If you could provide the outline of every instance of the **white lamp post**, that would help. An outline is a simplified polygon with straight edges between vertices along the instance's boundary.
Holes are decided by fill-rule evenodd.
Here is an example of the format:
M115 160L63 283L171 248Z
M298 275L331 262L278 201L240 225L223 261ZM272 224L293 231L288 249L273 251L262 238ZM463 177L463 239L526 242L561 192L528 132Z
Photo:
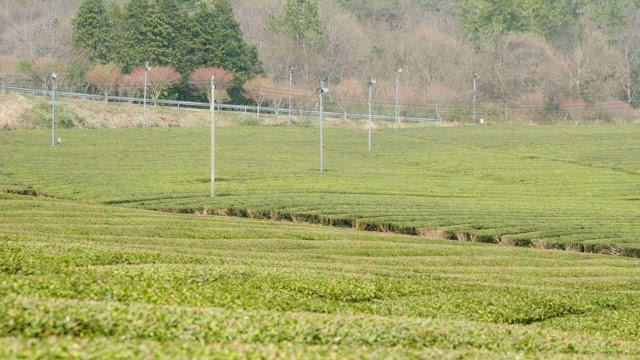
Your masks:
M320 86L318 90L319 94L320 102L320 172L322 173L324 170L324 156L323 152L324 148L323 143L323 131L324 109L323 111L324 103L324 96L329 90L324 85L324 81L320 81Z
M396 124L396 130L398 129L400 124L399 105L399 94L400 76L403 72L403 68L399 68L396 72L396 89L395 104Z
M211 115L210 146L211 153L210 155L211 159L210 190L210 196L212 199L215 195L215 78L213 75L211 78L211 94L210 109Z
M368 151L370 152L372 149L372 129L373 125L372 120L372 105L373 87L376 83L376 80L372 79L370 79L368 85Z
M474 73L473 78L473 107L472 120L475 124L477 115L476 111L477 93L477 81L479 77L478 73Z
M57 75L55 72L50 75L52 79L52 102L51 125L51 135L52 147L56 147L55 132L55 125L56 123L55 118L56 114L55 109L56 111L56 106L55 99L56 101L57 79Z
M151 69L148 62L146 62L144 66L144 88L143 117L143 128L147 128L147 81L148 71Z
M291 67L289 73L289 101L288 108L289 106L288 113L288 124L289 128L291 126L292 114L292 86L293 74L295 70L295 67Z

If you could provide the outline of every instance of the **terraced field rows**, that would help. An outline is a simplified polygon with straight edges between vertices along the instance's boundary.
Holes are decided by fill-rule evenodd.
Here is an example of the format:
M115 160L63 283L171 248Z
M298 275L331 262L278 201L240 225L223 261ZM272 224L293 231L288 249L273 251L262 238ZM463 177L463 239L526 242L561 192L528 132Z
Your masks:
M397 358L416 357L546 357L562 355L640 356L640 259L447 241L300 224L222 217L209 217L171 214L39 197L0 194L0 356L82 356L90 358L246 356L273 357Z
M640 256L640 131L637 126L593 126L440 128L408 129L400 131L375 131L373 153L366 151L366 133L360 129L327 129L326 157L327 173L318 174L317 129L253 127L220 129L218 139L218 197L212 201L208 196L208 129L159 129L71 130L62 132L64 147L52 151L47 144L47 133L42 131L0 132L0 188L38 191L57 197L124 206L187 212L203 212L294 220L459 239L636 256Z

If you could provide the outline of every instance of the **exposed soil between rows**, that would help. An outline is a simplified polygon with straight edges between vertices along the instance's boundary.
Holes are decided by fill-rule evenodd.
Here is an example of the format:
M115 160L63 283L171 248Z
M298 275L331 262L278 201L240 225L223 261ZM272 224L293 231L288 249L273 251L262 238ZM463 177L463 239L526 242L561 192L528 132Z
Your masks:
M159 208L154 210L162 212L199 215L204 216L227 216L256 219L263 219L277 221L286 221L296 223L316 224L346 228L352 228L357 230L398 234L423 237L440 240L463 241L536 248L540 249L559 250L586 253L594 253L618 256L635 257L640 258L640 249L628 248L614 245L594 244L585 244L573 242L558 243L548 239L541 239L521 237L517 237L512 234L499 234L493 235L479 234L472 231L422 227L408 227L395 224L369 222L361 219L341 218L331 218L320 215L308 214L294 214L271 210L261 210L230 208L213 209L207 206L199 208Z
M618 256L635 257L640 258L640 249L628 248L613 245L593 244L588 245L572 242L559 243L546 239L541 239L521 237L516 237L511 234L495 235L479 234L472 231L444 229L435 227L412 227L400 226L396 224L368 222L362 219L340 218L330 218L325 216L312 214L294 214L272 210L261 210L230 208L213 209L208 206L197 208L156 208L155 211L169 213L205 216L224 216L277 221L284 221L296 223L313 224L345 228L351 228L362 231L392 233L440 240L463 241L536 248L540 249L559 250L586 253L594 253ZM17 195L29 196L53 197L32 189L5 189L0 192ZM113 202L105 205L113 205Z

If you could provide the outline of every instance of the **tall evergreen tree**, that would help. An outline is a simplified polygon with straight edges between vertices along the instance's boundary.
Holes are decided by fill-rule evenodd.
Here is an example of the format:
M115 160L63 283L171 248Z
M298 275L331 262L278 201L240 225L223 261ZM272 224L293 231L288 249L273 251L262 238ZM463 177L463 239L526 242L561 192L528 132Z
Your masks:
M228 0L215 0L212 6L202 2L193 16L192 38L190 51L192 55L191 65L192 69L198 66L219 66L233 71L241 82L253 74L261 72L261 65L259 61L256 48L247 44L244 40L240 27L234 16L233 10Z
M170 27L171 31L168 36L167 43L170 54L170 59L169 63L181 73L188 75L190 67L186 57L188 49L190 20L188 14L178 0L157 0L158 7L165 23Z
M142 64L146 61L150 61L152 59L146 59L147 38L146 37L147 17L149 10L149 5L147 0L130 0L125 4L122 18L124 27L122 37L122 45L120 53L120 60L126 73L135 67Z
M285 12L282 17L277 19L276 24L279 27L299 44L309 40L311 41L319 39L324 33L324 29L319 14L319 10L317 0L287 0L285 6Z
M110 0L106 5L106 9L110 27L111 27L111 33L112 37L110 41L110 62L117 63L122 65L124 56L122 53L125 48L124 42L125 28L126 30L124 15L121 7L116 2L116 0Z
M171 60L171 50L169 45L172 30L169 25L165 22L165 18L158 7L155 3L150 3L146 0L131 0L125 5L124 16L123 14L125 28L124 33L123 45L120 62L127 71L138 65L148 62L158 65L170 64Z
M199 67L221 67L234 72L236 82L228 92L235 97L240 84L253 75L262 71L256 48L247 44L228 0L201 1L193 14L189 15L185 9L184 0L127 0L123 9L112 0L105 6L103 0L83 0L82 14L78 14L78 24L84 24L75 28L77 39L91 40L100 39L96 34L83 30L97 28L96 21L91 22L85 19L99 18L104 20L99 26L112 38L81 46L100 49L105 44L110 44L110 48L93 57L104 62L110 61L119 64L126 73L148 61L152 65L172 65L187 79L193 70ZM170 89L172 96L185 98L191 96L188 84L184 79L181 84ZM91 17L86 14L101 14Z
M111 24L107 12L105 4L103 0L82 0L76 16L72 19L73 31L73 40L76 45L86 50L92 58L106 64L110 59L111 41L112 37Z
M581 40L583 29L582 19L584 14L597 24L607 24L606 28L613 29L625 23L624 15L625 11L620 0L599 1L595 0L460 0L460 6L462 23L472 41L480 48L493 45L496 40L511 32L533 32L545 37L561 48L569 48Z

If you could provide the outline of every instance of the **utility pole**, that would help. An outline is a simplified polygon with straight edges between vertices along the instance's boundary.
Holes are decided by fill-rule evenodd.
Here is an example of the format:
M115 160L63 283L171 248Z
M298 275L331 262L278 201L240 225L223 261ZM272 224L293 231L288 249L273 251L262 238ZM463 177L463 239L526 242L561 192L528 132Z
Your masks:
M396 70L396 85L395 104L396 124L396 132L398 129L400 124L399 103L399 94L400 76L404 69L400 68Z
M215 78L213 75L211 78L211 97L210 102L211 122L211 126L210 134L211 136L210 145L211 155L210 153L211 161L210 196L213 199L215 195Z
M52 147L56 147L55 132L55 106L55 102L57 86L57 75L55 72L51 74L52 82L52 103L51 124L51 135Z
M147 61L144 66L144 102L143 109L144 107L143 113L144 111L143 118L143 128L147 128L147 74L150 69L149 64Z
M473 76L473 107L472 120L475 124L477 115L476 111L477 95L477 81L479 77L478 73L474 73Z
M289 106L288 117L288 124L289 128L291 126L292 114L292 90L293 72L295 71L295 67L291 67L289 73L289 101L288 108Z
M372 108L373 87L376 83L376 80L372 79L370 79L368 85L368 151L371 152L372 148Z
M323 139L323 132L324 110L324 95L329 92L327 88L326 88L323 80L321 80L319 90L318 88L320 103L320 172L322 173L324 170L324 157L323 150L324 152Z

